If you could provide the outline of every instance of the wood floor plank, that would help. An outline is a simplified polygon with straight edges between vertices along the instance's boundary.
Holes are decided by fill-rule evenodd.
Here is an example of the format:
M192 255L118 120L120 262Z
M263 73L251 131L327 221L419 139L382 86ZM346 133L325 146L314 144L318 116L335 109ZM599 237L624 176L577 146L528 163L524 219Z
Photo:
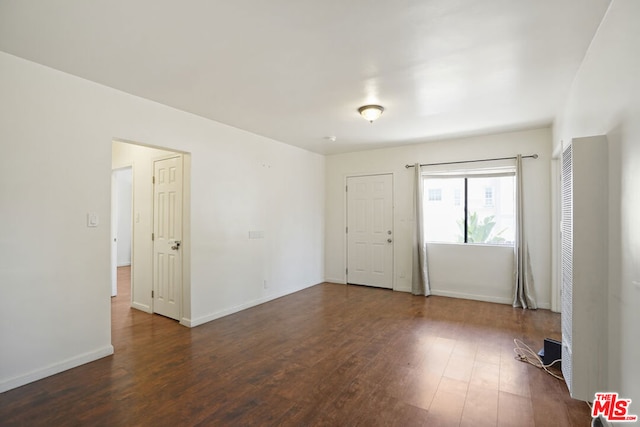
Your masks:
M419 408L427 410L430 408L441 380L441 376L428 371L412 370L405 376L404 388L398 391L400 398L406 403Z
M500 363L499 390L505 392L526 397L531 397L529 382L530 382L529 375L533 373L534 368L519 361L515 360L511 352L508 356L502 357Z
M467 394L468 386L467 382L446 377L442 377L435 395L430 406L426 425L431 426L436 426L459 425L461 421L461 418Z
M513 337L539 347L545 337L560 338L560 316L545 310L530 311L494 304L433 296L426 298L399 292L356 286L321 284L250 309L189 329L161 316L147 314L130 308L130 268L119 268L119 295L112 299L112 339L114 355L0 394L0 426L107 426L244 425L313 426L360 425L367 426L488 425L582 426L590 424L588 405L570 398L563 382L513 358Z
M470 381L475 361L475 354L465 355L452 354L448 361L447 366L443 374L445 377L461 381L468 382Z
M498 409L498 399L499 391L495 388L486 388L481 385L475 384L470 384L465 401L460 426L491 426L495 427L497 425Z
M535 425L540 425L544 422L550 427L562 427L571 424L567 407L559 400L555 396L543 394L533 396L532 402ZM553 414L553 416L548 415Z
M510 427L515 426L527 427L528 426L535 426L535 420L533 416L533 409L531 400L522 396L501 391L500 390L498 400L498 426ZM553 414L549 414L549 418L552 420Z
M474 359L473 368L470 380L470 384L484 389L495 390L499 390L500 365L492 363L485 362L484 359Z

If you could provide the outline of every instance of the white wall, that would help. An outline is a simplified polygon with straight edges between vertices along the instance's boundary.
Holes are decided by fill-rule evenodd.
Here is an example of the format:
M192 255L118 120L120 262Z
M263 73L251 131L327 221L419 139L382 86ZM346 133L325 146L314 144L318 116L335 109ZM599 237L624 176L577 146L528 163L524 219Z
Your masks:
M117 194L117 266L127 266L131 264L132 249L131 244L132 234L132 168L125 168L116 170Z
M637 51L640 44L640 2L633 0L614 0L595 37L574 82L564 110L557 118L554 128L554 145L568 145L572 138L596 135L606 135L609 142L609 280L608 301L603 301L608 307L609 352L607 361L603 361L602 368L608 370L608 390L620 392L621 397L632 399L631 412L640 415L640 341L638 333L640 322L640 224L638 217L640 207L640 112L640 56Z
M394 290L411 291L412 254L411 250L413 219L413 169L406 169L404 164L427 163L524 155L536 153L541 157L537 160L527 159L523 161L526 198L525 211L538 304L541 308L550 308L550 149L551 133L549 128L418 144L394 148L328 156L326 163L326 209L325 272L326 280L345 283L345 182L348 175L383 173L392 173L394 177L394 231L395 237ZM511 303L512 254L499 247L429 244L430 272L434 293L439 294L506 303ZM460 266L475 265L477 276L469 275L467 269ZM502 268L498 268L488 260L499 257Z
M110 199L112 142L114 138L191 153L191 294L191 312L184 323L194 325L323 281L324 249L324 157L145 100L0 52L0 138L3 154L0 158L0 217L5 227L0 239L0 286L5 303L0 313L0 392L111 353L110 322ZM101 221L97 228L86 228L86 212L97 212ZM249 230L264 231L264 239L248 240Z
M488 246L482 245L444 244L429 243L427 246L431 289L433 294L446 296L509 304L513 303L513 270L514 260L513 247ZM540 301L546 305L547 301Z

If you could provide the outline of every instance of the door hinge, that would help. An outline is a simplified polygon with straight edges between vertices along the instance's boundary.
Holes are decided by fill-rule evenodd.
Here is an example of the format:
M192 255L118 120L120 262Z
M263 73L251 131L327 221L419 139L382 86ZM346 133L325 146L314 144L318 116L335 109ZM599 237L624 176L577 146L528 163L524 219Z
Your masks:
M348 276L348 268L346 268L345 272Z
M152 184L155 184L155 176L152 176Z
M152 300L154 297L154 292L153 289L151 294Z
M345 231L348 235L348 227L349 226L345 227Z
M156 240L155 239L154 233L152 233L152 241Z
M348 185L346 185L345 188L345 192L348 192Z

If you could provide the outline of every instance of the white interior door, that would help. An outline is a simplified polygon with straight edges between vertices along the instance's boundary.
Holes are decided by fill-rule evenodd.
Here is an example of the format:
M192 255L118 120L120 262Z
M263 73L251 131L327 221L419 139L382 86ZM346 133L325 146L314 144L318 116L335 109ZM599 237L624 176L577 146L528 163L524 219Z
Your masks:
M388 288L393 288L393 179L391 174L354 177L347 178L347 283L357 284Z
M154 161L154 188L153 263L153 312L178 320L180 319L182 286L182 259L180 246L182 242L183 164L181 156Z

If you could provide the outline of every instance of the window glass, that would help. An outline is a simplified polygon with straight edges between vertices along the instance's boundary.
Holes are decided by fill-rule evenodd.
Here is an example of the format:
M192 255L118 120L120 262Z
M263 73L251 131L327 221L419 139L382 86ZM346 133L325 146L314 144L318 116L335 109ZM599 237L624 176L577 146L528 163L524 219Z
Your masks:
M428 200L431 201L441 201L442 199L442 189L440 188L429 188L428 193Z
M462 189L457 188L457 189L454 190L454 205L457 206L461 206L462 204Z
M493 187L485 187L485 199L484 203L485 207L490 207L494 206L493 189Z
M514 193L514 176L495 176L493 177L480 177L468 178L468 224L467 243L501 244L513 244L515 236L515 223L514 210L515 206Z
M464 222L464 207L461 198L464 193L464 178L425 179L425 186L424 191L428 197L424 197L425 232L426 240L436 242L455 243L464 242L463 232ZM436 193L439 195L439 199L432 198Z
M508 245L513 245L515 238L515 177L511 174L502 174L494 173L485 175L481 174L440 178L432 176L425 177L424 184L424 229L426 242ZM465 201L467 214L465 225Z

